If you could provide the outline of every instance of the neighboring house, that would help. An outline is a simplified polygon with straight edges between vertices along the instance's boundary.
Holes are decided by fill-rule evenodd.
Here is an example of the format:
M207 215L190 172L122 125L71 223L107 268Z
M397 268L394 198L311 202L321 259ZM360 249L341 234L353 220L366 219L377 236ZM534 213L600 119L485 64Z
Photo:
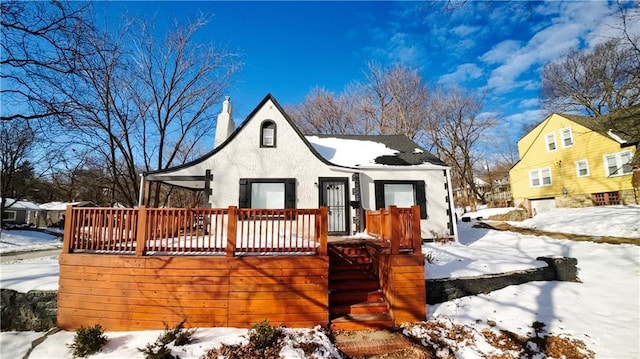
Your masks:
M513 205L513 201L511 191L510 181L509 177L504 177L492 180L493 186L488 186L488 190L485 194L485 199L487 203L490 207L508 207Z
M640 135L640 105L636 107L598 118L561 114L552 114L539 124L518 142L520 159L510 171L510 179L515 205L524 205L532 216L553 207L581 207L595 205L606 205L638 203L637 194L632 184L632 159L637 151Z
M142 182L156 181L188 188L204 190L210 206L216 208L235 206L242 208L315 208L326 205L329 209L329 233L333 235L347 235L364 231L362 209L376 209L394 205L399 207L420 206L422 238L456 237L449 167L440 160L404 136L346 136L330 135L304 136L278 103L271 95L267 95L236 130L232 117L232 108L228 98L223 104L223 111L218 117L214 150L195 161L162 171L145 173Z
M457 208L461 208L463 213L469 210L472 210L472 201L475 199L476 206L480 204L485 204L482 198L471 190L470 186L468 185L462 187L458 187L454 188L453 192L454 202ZM475 186L477 191L482 194L489 191L489 183L478 177L474 177Z
M8 223L27 224L32 223L36 220L41 209L37 204L28 201L12 199L13 198L6 198L4 210L2 216L2 224Z
M511 189L508 177L493 179L489 182L477 177L474 177L476 188L482 196L475 195L477 204L483 204L489 206L490 208L501 207L508 207L513 205L512 202ZM469 207L469 200L473 195L468 185L466 188L466 192L460 187L454 189L454 201L458 207Z
M63 221L67 207L67 206L78 207L96 207L95 203L88 201L82 201L78 202L50 202L40 205L40 207L44 212L44 214L39 216L38 220L35 224L40 227L59 225L63 224Z

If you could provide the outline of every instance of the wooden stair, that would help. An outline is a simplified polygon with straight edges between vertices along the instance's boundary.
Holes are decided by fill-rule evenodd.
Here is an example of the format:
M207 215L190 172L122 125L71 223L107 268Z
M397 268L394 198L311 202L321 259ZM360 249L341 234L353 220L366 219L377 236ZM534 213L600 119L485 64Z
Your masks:
M356 330L389 328L393 326L393 321L389 314L389 306L380 289L378 279L374 272L371 258L366 248L362 243L352 242L329 243L329 309L331 322L330 326L332 330Z

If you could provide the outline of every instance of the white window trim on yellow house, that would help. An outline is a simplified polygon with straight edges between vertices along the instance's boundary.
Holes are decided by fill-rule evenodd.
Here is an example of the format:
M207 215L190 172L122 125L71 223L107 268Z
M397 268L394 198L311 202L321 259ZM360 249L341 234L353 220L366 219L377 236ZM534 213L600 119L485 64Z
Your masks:
M541 168L529 171L529 182L531 187L533 188L549 186L553 184L552 178L551 171L550 167ZM547 172L549 176L544 176L542 172ZM545 178L548 178L549 183L544 183ZM534 184L534 180L538 180L538 185Z
M585 177L589 177L590 175L590 171L587 159L583 159L575 162L576 170L576 175L578 178ZM581 164L584 164L584 169L586 172L585 174L581 174Z
M573 146L573 137L571 128L564 128L560 130L560 135L562 144L562 148L568 148Z
M558 147L557 144L556 137L554 132L545 135L545 140L546 148L547 152L552 152L556 151ZM553 148L550 148L552 144Z
M632 174L632 169L630 164L633 156L631 150L627 150L618 152L614 153L608 154L603 155L604 167L606 177L615 177L628 175ZM608 158L614 157L616 164L616 170L612 174L609 167ZM623 160L623 156L628 157L626 162ZM625 173L625 165L629 169Z

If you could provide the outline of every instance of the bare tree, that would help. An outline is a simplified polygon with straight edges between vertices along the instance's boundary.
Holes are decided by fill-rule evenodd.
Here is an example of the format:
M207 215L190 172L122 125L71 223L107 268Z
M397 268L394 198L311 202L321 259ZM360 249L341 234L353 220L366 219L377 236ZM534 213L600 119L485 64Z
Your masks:
M216 114L212 107L221 100L239 66L235 61L237 55L210 45L201 45L194 42L194 34L209 22L203 15L183 27L175 22L173 29L160 45L154 41L153 30L143 23L138 26L143 30L134 57L136 65L134 75L137 80L134 103L141 122L142 148L145 170L161 170L190 159L195 154L194 150L199 141L214 131ZM161 191L156 188L154 196L157 205L161 203ZM166 203L167 195L162 201Z
M427 113L428 88L417 71L398 65L388 68L383 68L370 62L366 76L366 82L360 85L361 92L359 109L367 121L372 121L375 133L384 134L402 134L412 139L416 139L420 131L424 126Z
M25 121L4 121L0 122L0 195L1 199L0 208L0 218L3 218L5 208L11 207L15 202L7 202L7 196L19 199L24 197L29 186L29 182L33 177L33 167L28 160L30 151L33 147L35 137L35 133L31 127Z
M638 24L640 24L640 8L636 7L631 7L625 6L624 1L618 0L617 5L618 9L617 16L619 23L612 26L615 30L616 29L622 33L622 39L626 44L633 51L640 62L640 33L633 33L630 28L637 28Z
M356 111L350 97L343 94L338 96L333 93L321 88L314 88L304 99L302 103L287 108L287 113L289 113L298 124L302 131L308 134L355 134L364 133L365 129L359 125Z
M238 66L233 61L236 55L206 44L198 44L193 35L207 23L206 18L201 17L186 25L176 23L161 42L154 42L155 35L145 23L129 21L117 30L109 29L103 32L94 28L80 38L67 39L82 56L74 59L75 70L62 76L48 71L33 72L34 82L39 84L39 101L44 107L65 109L56 114L57 124L66 131L56 139L78 153L90 153L86 163L101 164L106 171L110 187L104 191L110 195L109 202L121 202L128 205L137 204L139 175L143 171L164 169L193 158L197 142L207 135L211 135L215 126L215 112L212 106L221 98ZM85 166L71 154L64 168L75 168L77 173L98 173L94 168Z
M176 159L189 157L196 145L202 137L212 132L215 127L215 114L211 107L221 100L239 66L233 60L238 56L213 46L194 44L193 35L209 22L203 15L185 26L175 23L172 31L160 45L154 40L153 31L145 23L139 25L142 31L134 57L136 68L134 74L140 91L136 91L135 103L138 114L142 118L144 141L144 165L147 170L165 169L175 163Z
M420 143L423 139L425 125L427 117L429 89L417 71L398 65L388 68L383 68L374 64L368 64L365 83L351 83L340 96L322 89L314 88L302 103L287 109L304 131L310 133L333 134L402 134Z
M590 51L573 50L564 58L556 62L550 63L545 66L543 72L542 93L546 107L552 111L576 111L585 112L591 116L600 116L620 109L627 108L640 103L640 70L637 53L630 47L618 39L611 39L601 44L597 45Z
M452 179L454 185L461 189L466 203L470 205L473 212L477 209L476 196L482 197L483 192L477 188L474 176L474 168L479 157L475 152L480 144L484 133L497 124L493 117L481 116L481 110L483 106L483 98L469 93L459 88L452 88L446 89L440 88L435 91L431 103L429 121L426 128L429 137L436 149L438 156L452 167Z
M2 120L21 119L40 119L68 112L65 106L49 106L50 102L42 101L45 96L46 90L38 80L41 73L47 73L51 76L64 76L77 70L77 58L83 55L77 47L84 35L92 32L92 24L86 21L89 3L72 3L60 1L42 2L29 2L10 0L0 2L0 19L2 38L2 54L0 60L0 71L3 85L0 91L3 101Z

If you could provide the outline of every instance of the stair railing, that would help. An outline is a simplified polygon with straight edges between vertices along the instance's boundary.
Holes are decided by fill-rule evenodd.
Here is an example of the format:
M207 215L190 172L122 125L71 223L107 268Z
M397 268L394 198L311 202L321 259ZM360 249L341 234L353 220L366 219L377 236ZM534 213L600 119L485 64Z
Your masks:
M386 209L382 209L375 211L367 210L365 216L366 222L366 230L368 234L377 238L385 242L389 242L391 254L409 253L414 254L420 254L422 241L421 237L420 222L420 210L419 206L413 206L409 208L399 208L395 206L390 206Z

